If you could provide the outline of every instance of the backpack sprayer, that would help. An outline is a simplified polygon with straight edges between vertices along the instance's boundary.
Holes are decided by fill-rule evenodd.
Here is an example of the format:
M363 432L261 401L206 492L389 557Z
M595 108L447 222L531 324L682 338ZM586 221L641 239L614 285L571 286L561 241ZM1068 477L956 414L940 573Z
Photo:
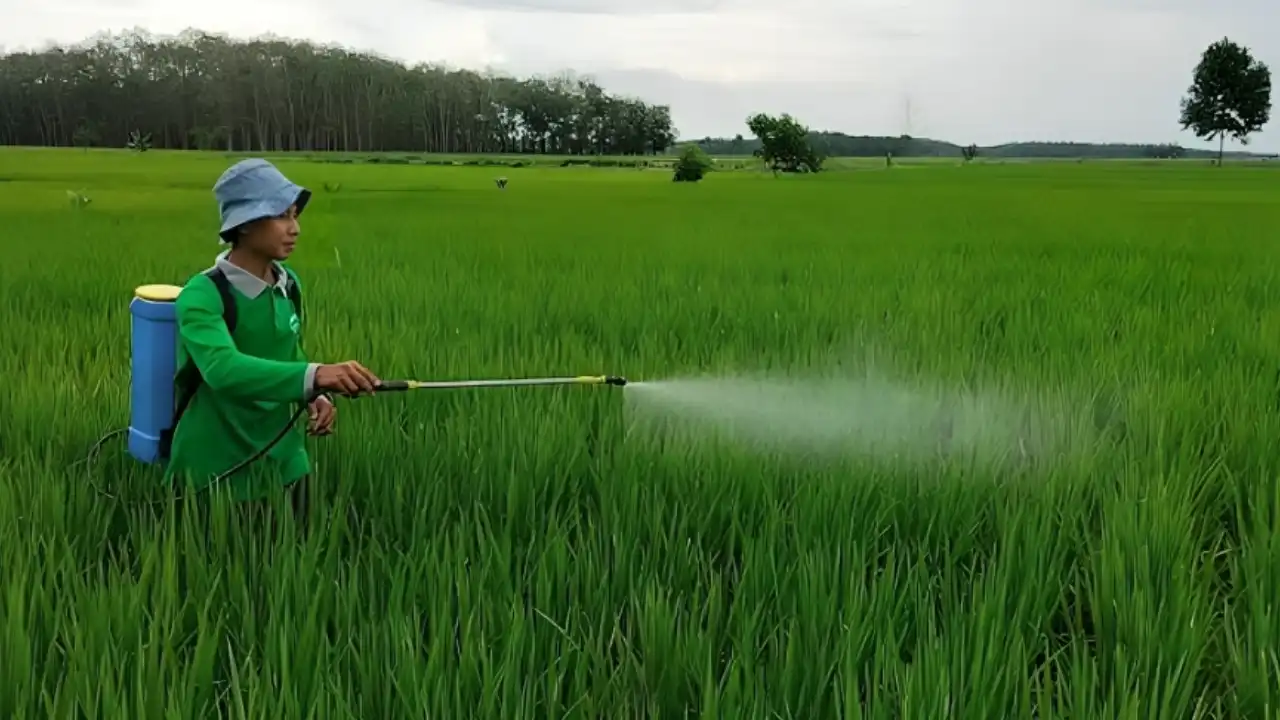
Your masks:
M199 381L198 370L177 367L178 335L175 302L182 287L161 284L138 286L130 304L131 322L131 416L128 428L112 431L97 441L83 462L90 462L105 442L127 431L129 455L143 464L153 465L166 463L172 434ZM384 380L376 386L375 392L398 392L416 390L572 385L599 385L624 386L629 382L620 376L573 376L563 377L496 379L446 381ZM301 405L273 440L254 454L212 479L215 483L233 475L262 457L287 436L307 408ZM222 296L225 320L230 330L235 328L235 304L225 275L215 268L206 272ZM298 283L290 286L290 297L301 322L302 308Z

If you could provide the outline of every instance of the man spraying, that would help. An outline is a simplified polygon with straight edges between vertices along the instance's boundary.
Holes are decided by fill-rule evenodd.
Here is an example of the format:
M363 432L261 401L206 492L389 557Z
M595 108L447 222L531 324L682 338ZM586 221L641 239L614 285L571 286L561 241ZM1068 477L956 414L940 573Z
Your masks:
M179 382L179 405L165 478L168 483L184 476L189 487L197 490L270 444L293 416L300 403L307 403L310 435L327 435L333 431L337 409L323 393L327 391L351 396L374 391L380 380L357 361L321 365L309 362L302 349L301 285L295 273L283 263L294 250L300 229L298 219L311 197L310 191L290 181L268 161L251 158L235 164L220 176L213 189L221 215L220 241L231 248L217 256L214 267L191 278L176 299ZM311 465L302 431L289 432L257 462L226 479L235 499L260 499L281 486L291 491L295 512L304 513Z

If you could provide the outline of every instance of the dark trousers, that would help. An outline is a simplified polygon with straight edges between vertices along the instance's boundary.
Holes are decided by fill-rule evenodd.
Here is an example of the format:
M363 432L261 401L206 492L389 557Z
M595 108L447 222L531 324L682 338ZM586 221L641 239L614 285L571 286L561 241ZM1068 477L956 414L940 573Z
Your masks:
M285 487L284 491L287 496L288 508L292 513L295 527L300 531L306 530L310 508L310 476L307 475ZM249 519L249 525L269 528L273 533L281 521L277 513L274 499L260 499L251 501L240 501L239 508L241 517Z
M310 485L311 475L306 475L284 488L295 523L299 530L306 530L310 508ZM237 501L234 506L234 513L251 526L260 525L274 529L278 523L271 498L257 500ZM183 506L202 515L207 524L209 505L203 493L197 492L190 495L178 496L175 508L180 518L183 512Z

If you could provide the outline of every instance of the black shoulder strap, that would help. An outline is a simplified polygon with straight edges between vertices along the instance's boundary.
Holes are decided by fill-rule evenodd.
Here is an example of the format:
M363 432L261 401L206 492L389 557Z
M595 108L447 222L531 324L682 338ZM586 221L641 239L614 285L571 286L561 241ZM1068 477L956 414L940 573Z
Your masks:
M297 278L292 271L286 268L285 271L289 277L290 281L288 285L288 295L301 324L303 318L303 312L301 288Z
M237 308L231 289L230 282L224 271L217 267L214 267L204 273L216 286L221 297L223 306L223 317L229 333L234 334L238 319Z
M198 367L189 360L175 373L175 409L170 428L161 434L160 443L160 458L167 460L170 456L173 436L181 419L203 380ZM237 308L234 297L231 293L229 280L221 269L215 267L202 273L211 280L217 289L221 298L223 307L223 317L229 332L233 334L237 323Z

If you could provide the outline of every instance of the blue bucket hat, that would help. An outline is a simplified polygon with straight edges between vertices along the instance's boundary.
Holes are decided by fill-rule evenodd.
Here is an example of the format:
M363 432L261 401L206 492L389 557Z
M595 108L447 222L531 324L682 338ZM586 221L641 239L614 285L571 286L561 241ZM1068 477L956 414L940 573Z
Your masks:
M229 243L240 227L256 220L283 215L292 204L300 215L310 198L311 192L287 179L279 170L266 160L254 158L238 162L225 171L212 188L218 204L221 220L220 236L222 244Z

